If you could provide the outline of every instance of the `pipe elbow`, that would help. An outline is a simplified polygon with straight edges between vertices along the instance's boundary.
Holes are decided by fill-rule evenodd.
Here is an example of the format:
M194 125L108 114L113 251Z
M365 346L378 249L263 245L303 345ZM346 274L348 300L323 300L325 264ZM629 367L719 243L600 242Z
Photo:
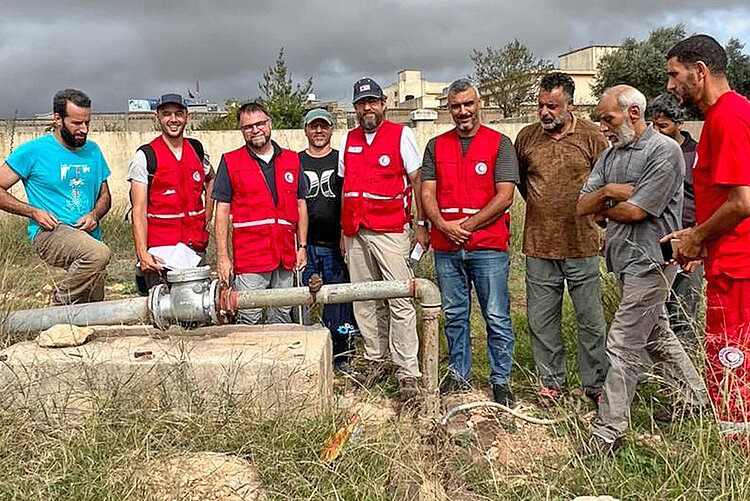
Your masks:
M419 301L422 307L430 308L441 307L442 303L441 293L437 285L429 279L423 278L416 278L412 280L415 282L415 296Z

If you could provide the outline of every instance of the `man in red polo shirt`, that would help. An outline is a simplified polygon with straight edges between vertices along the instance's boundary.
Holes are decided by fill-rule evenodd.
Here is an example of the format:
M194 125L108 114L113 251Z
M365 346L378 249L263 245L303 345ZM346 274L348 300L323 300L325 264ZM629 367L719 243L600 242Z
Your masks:
M293 269L303 269L306 265L306 244L308 221L304 182L297 153L280 147L276 142L271 140L272 124L270 116L262 105L252 102L242 105L237 112L238 124L246 143L238 149L224 154L218 169L213 195L216 201L215 220L215 234L217 250L217 273L220 280L228 285L234 273L234 287L237 291L293 287ZM266 309L266 323L291 323L291 306ZM247 309L238 311L237 322L256 324L261 322L262 309ZM228 251L228 240L230 223L232 230L232 258Z
M706 346L707 362L707 386L715 407L722 433L737 438L750 439L750 218L750 104L748 100L731 89L726 76L727 58L725 51L715 39L706 35L694 35L676 44L667 55L668 90L676 95L683 104L694 104L703 112L705 120L697 150L697 158L694 169L695 203L697 226L673 233L664 238L678 240L674 257L685 266L705 254L705 271L707 282Z

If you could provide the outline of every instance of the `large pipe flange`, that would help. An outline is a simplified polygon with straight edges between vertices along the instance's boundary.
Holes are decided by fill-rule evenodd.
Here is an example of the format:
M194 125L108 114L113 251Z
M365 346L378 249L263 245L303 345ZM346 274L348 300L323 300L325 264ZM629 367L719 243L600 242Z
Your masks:
M149 290L148 305L149 315L153 325L162 330L168 329L171 324L171 320L172 316L170 296L168 288L165 284L158 284Z

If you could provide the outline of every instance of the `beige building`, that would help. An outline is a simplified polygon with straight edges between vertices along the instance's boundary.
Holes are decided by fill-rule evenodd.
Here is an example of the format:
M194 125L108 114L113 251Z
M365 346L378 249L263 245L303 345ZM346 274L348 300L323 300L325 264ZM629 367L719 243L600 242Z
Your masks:
M423 108L432 109L440 107L439 100L444 88L449 86L451 82L434 82L428 81L422 78L421 70L411 69L403 69L397 73L397 81L383 89L389 108L406 109L418 109Z
M619 46L599 45L592 45L568 52L558 56L558 69L572 77L576 85L574 100L574 105L593 106L597 104L598 99L593 93L591 87L594 82L598 65L602 57L619 49Z

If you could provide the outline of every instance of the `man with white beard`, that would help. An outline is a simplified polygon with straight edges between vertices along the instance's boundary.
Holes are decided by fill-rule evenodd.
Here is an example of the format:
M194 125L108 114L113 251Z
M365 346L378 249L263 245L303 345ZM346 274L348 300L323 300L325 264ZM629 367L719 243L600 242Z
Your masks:
M608 269L616 275L622 298L607 336L606 351L610 363L587 451L597 454L614 453L629 425L630 405L634 397L639 374L643 370L640 353L645 349L679 385L679 400L700 409L707 401L706 390L699 375L669 325L665 305L677 268L664 262L658 239L680 227L685 167L682 152L676 142L654 130L644 119L646 99L636 88L620 84L605 91L597 107L601 130L613 145L602 153L582 190L577 206L578 216L594 214L598 219L607 219L606 260Z

